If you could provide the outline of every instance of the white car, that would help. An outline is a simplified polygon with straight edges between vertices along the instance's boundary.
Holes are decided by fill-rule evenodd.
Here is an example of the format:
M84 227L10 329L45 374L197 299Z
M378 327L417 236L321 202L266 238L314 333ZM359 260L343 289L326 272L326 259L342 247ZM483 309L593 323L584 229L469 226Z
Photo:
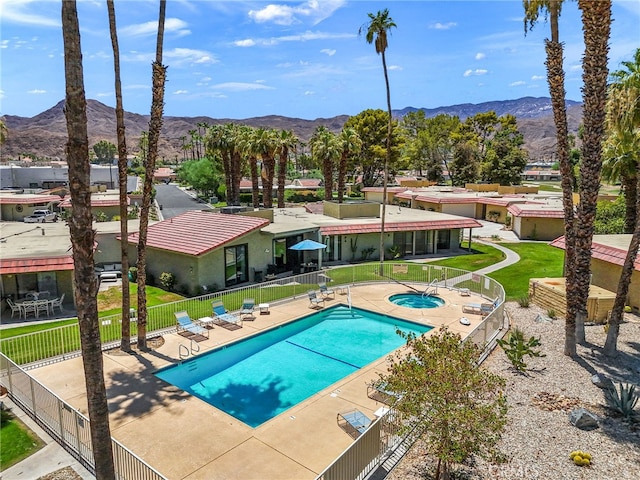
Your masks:
M31 215L24 218L24 223L37 223L56 222L58 218L57 217L57 213L51 211L47 209L34 210L34 211Z

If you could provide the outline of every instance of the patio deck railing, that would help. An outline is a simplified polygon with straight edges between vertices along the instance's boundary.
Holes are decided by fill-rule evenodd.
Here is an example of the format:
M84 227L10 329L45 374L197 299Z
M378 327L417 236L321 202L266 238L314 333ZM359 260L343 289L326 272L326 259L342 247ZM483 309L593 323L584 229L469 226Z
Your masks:
M379 271L379 263L341 267L297 275L173 302L149 308L147 318L147 337L153 337L164 332L176 331L175 311L186 310L193 319L211 316L211 301L220 299L229 311L240 310L244 298L253 298L258 303L275 304L306 295L308 289L317 289L319 282L331 281L332 287L381 282L404 284L419 291L417 286L457 289L466 289L487 299L499 301L499 306L466 337L484 349L482 359L494 348L496 339L509 323L504 320L504 288L491 278L458 269L430 265L385 263L382 276ZM26 371L30 368L80 355L80 337L78 324L74 324L0 340L0 383L7 388L11 397L61 444L92 471L93 464L88 425L89 420L32 378ZM323 480L364 478L389 458L389 452L394 452L412 438L410 434L400 435L400 425L388 414L375 423L317 478ZM116 478L150 480L165 478L113 439L115 456L121 474ZM120 342L121 314L99 318L103 349L115 348ZM132 342L137 338L136 321L132 321L131 328Z

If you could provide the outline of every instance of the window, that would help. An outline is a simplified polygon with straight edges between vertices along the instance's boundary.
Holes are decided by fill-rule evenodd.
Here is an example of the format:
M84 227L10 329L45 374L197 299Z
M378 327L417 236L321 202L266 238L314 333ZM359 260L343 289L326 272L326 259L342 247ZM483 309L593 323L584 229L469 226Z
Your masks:
M225 248L225 286L231 286L248 281L247 244L244 244Z
M450 230L440 230L438 231L437 240L437 249L440 250L449 250L450 248Z

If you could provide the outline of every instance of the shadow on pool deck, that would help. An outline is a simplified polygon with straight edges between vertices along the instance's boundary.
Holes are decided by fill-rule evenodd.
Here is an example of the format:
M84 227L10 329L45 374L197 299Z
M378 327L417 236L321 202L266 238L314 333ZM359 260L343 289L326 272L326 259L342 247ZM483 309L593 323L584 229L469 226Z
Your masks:
M367 384L386 371L387 363L386 357L381 358L326 388L256 428L252 428L218 409L157 378L153 373L158 369L178 362L180 345L190 346L189 341L178 334L165 334L163 345L149 352L130 354L115 351L104 353L104 367L109 403L111 430L113 436L169 479L203 479L226 478L259 479L313 479L354 441L337 426L336 416L338 412L356 408L370 417L382 404L367 396ZM462 304L482 301L478 296L462 296L457 292L441 288L438 295L446 301L443 307L418 310L394 305L386 299L392 294L406 292L408 287L392 284L375 284L350 288L354 306L437 327L444 325L464 336L481 322L481 315L462 314ZM285 304L271 304L270 315L256 315L254 322L245 322L243 328L233 331L214 327L208 340L199 342L200 355L214 348L313 312L305 295ZM33 376L86 415L86 396L81 357L29 371ZM347 294L338 294L326 300L326 307L347 301ZM464 315L472 321L470 326L461 325L458 320Z

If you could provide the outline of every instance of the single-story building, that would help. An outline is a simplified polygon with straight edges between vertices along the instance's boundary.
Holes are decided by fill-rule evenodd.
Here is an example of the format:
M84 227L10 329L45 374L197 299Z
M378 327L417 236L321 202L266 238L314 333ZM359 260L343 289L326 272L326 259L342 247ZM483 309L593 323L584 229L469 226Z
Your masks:
M613 292L617 291L618 282L631 240L632 234L621 234L619 235L594 235L592 243L591 268L592 274L592 284ZM640 314L640 256L637 256L634 263L634 270L631 277L627 302L636 314ZM565 237L563 236L554 240L550 245L565 250Z
M527 203L525 204L516 204L510 205L507 209L512 218L511 224L513 232L522 240L544 240L549 241L557 238L564 234L565 228L563 205L557 204L543 204Z
M22 194L4 193L0 195L0 219L6 221L23 222L25 217L31 215L35 209L48 209L54 212L54 207L61 201L60 197L56 195L40 194Z
M91 209L95 219L104 216L108 222L114 217L120 215L120 201L118 192L117 191L110 193L93 193L91 196ZM67 196L60 202L59 207L62 211L70 214L72 205L70 196ZM130 203L129 196L127 198L128 206Z

